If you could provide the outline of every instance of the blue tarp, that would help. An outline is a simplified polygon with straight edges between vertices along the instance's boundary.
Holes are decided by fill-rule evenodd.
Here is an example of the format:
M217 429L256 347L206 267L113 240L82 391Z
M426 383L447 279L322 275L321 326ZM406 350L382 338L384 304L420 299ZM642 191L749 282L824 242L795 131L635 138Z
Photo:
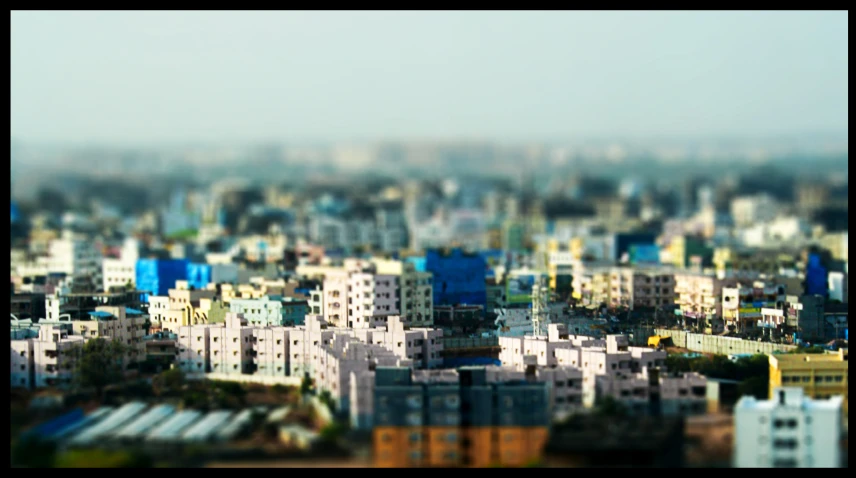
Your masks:
M426 261L425 257L408 257L405 261L414 264L414 267L417 272L426 272Z
M26 433L26 436L30 438L46 438L84 419L85 415L82 408L78 408L66 414L56 418L37 427Z
M100 318L105 318L114 316L111 313L103 311L92 311L94 312L89 312L89 315Z

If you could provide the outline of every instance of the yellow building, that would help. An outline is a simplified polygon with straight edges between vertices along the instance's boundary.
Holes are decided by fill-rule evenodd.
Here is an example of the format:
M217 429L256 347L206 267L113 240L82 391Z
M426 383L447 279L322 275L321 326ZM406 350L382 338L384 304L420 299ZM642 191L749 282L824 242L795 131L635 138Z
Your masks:
M822 399L841 394L844 398L843 405L844 415L846 420L848 407L848 370L847 349L840 349L838 353L816 354L774 354L769 356L770 371L769 376L770 398L772 399L773 389L780 386L801 387L807 396L817 399Z

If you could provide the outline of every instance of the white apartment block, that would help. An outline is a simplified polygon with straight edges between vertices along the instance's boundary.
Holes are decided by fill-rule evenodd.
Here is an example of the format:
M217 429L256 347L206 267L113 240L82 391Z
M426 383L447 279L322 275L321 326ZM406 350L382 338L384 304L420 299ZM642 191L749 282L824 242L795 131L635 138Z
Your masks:
M329 343L321 347L318 353L318 358L314 373L316 389L328 391L339 409L349 413L350 401L350 379L352 374L370 370L371 366L412 366L412 362L401 358L386 347L380 345L364 343L353 337L342 335L334 337Z
M49 248L49 259L47 263L48 272L64 273L73 277L84 277L88 276L97 279L101 272L101 253L97 251L92 242L78 239L65 230L62 238L51 241ZM97 280L97 284L102 283Z
M734 410L735 429L734 450L734 466L740 468L841 468L842 407L843 397L837 396L822 400L807 398L801 388L780 387L773 390L772 399L760 401L750 396L741 397Z
M207 289L191 290L186 281L177 281L176 288L168 290L168 308L164 313L160 314L162 318L160 322L162 329L174 333L178 333L179 328L183 326L192 325L203 324L207 322L207 316L206 311L202 309L201 299L213 299L216 295L216 290ZM158 298L159 303L163 300Z
M168 312L170 309L170 300L168 296L153 296L149 296L149 306L148 311L152 325L156 324L159 326L163 326L168 317Z
M433 325L433 297L432 274L428 272L416 272L414 264L406 262L393 260L372 259L372 263L375 267L378 274L396 276L398 280L399 292L399 310L403 320L409 325L420 327L429 327Z
M255 327L253 331L253 361L256 375L288 377L289 371L289 341L291 328L283 327L273 327L261 328Z
M135 285L136 277L136 260L106 258L102 260L102 274L103 290L106 292L115 287L123 287L129 284L132 286Z
M398 302L398 278L391 275L377 275L369 273L352 273L349 278L349 291L347 308L348 312L347 327L356 329L373 327L383 325L387 316L399 315Z
M44 325L39 328L39 335L37 339L33 339L33 387L38 388L67 385L72 382L76 357L73 349L83 346L85 339L80 336L69 334L66 329L61 326L49 325Z
M847 303L847 274L840 272L829 272L828 277L828 282L829 300L837 300L841 302Z
M264 296L258 299L234 299L230 302L229 306L232 313L243 315L251 326L273 326L282 325L282 303L277 300L271 300L268 296Z
M764 281L754 281L750 287L744 283L734 283L732 287L723 287L721 293L722 315L726 326L741 331L755 328L759 321L763 321L762 310L767 309L776 309L783 310L785 302L785 286L780 284L768 283ZM768 312L768 316L772 313Z
M323 316L328 317L324 312L325 297L324 292L321 288L317 288L311 291L308 301L309 311L310 314ZM341 320L341 312L340 317L336 320Z
M176 363L178 368L186 373L210 373L210 329L218 326L206 324L202 325L183 326L179 327L177 346L178 357Z
M212 373L235 374L251 373L253 369L253 327L249 326L247 319L238 314L230 313L225 316L225 323L219 326L213 326L209 328L210 346L210 352L209 359Z
M34 364L34 339L24 339L14 340L11 341L11 357L10 364L11 368L10 377L10 382L11 388L23 388L28 389L32 388L35 373Z
M73 333L88 340L100 338L111 341L117 341L130 348L127 359L131 363L144 361L146 357L145 345L143 339L145 332L146 317L139 311L122 307L97 307L95 311L90 313L90 320L75 320L71 321Z
M441 367L443 360L441 356L443 331L439 329L419 328L406 328L404 323L399 316L390 316L384 326L368 329L355 329L352 333L364 343L383 346L403 360L412 360L416 368L428 369Z
M671 415L703 414L707 411L706 388L706 378L696 373L670 374L646 367L635 373L620 372L615 374L594 375L595 382L596 398L610 397L624 405L632 413L644 414L650 412L656 414Z

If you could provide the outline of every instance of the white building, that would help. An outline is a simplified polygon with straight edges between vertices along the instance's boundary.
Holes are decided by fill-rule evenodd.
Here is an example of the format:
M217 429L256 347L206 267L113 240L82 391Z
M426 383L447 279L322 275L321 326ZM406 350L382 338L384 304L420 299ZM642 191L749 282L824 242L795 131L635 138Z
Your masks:
M847 303L847 274L840 272L829 272L828 277L828 284L829 300L836 300Z
M776 201L768 195L762 194L760 195L739 197L732 200L731 205L731 213L736 227L744 227L751 226L757 223L766 223L775 219L779 211Z
M255 374L269 376L279 376L284 377L289 375L289 341L291 329L286 327L275 327L259 328L257 327L253 329L253 358Z
M40 327L38 339L33 339L33 386L38 388L67 385L72 382L76 356L73 350L77 347L81 347L86 342L83 337L69 334L66 328L56 325L45 325Z
M282 325L282 303L277 300L271 300L268 296L264 296L258 299L232 299L230 303L230 311L235 314L239 314L243 315L251 326L271 326Z
M145 334L146 316L139 311L122 307L97 307L95 311L90 313L90 320L75 320L71 321L74 334L83 337L87 340L100 338L112 341L117 341L129 348L127 359L130 363L136 363L144 361L146 357L145 343L142 341Z
M101 255L92 242L79 239L65 230L62 238L51 241L49 248L49 257L47 263L48 272L64 273L72 277L89 277L95 279L97 284L101 284L100 278L101 268Z
M28 389L32 388L34 377L34 339L25 339L11 340L11 341L11 357L10 364L11 368L10 375L10 386L13 388L23 388Z
M420 327L429 327L433 325L433 293L432 276L431 272L417 272L413 263L393 260L371 259L378 274L395 276L397 278L399 301L398 308L404 322L409 325Z
M105 292L109 291L113 287L123 287L127 285L135 286L136 277L136 260L131 261L123 259L104 258L102 262L102 287Z
M212 373L237 374L251 373L253 368L253 327L249 326L247 319L237 313L227 313L225 319L225 323L210 327L209 331L210 343L210 364Z
M777 467L784 468L837 468L842 466L840 441L842 435L841 420L843 397L836 396L823 400L814 400L805 396L801 388L780 387L773 390L772 399L760 401L748 396L741 398L734 410L735 429L734 452L734 466L741 468Z

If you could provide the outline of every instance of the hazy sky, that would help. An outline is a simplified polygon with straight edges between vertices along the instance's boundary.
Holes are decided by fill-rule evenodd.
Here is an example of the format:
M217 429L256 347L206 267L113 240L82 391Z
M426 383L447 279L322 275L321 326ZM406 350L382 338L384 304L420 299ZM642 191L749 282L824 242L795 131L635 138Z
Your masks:
M14 139L38 141L120 142L285 140L468 139L543 140L615 135L637 137L647 136L770 135L822 132L848 133L848 16L846 12L100 12L13 12L11 22L11 132Z

